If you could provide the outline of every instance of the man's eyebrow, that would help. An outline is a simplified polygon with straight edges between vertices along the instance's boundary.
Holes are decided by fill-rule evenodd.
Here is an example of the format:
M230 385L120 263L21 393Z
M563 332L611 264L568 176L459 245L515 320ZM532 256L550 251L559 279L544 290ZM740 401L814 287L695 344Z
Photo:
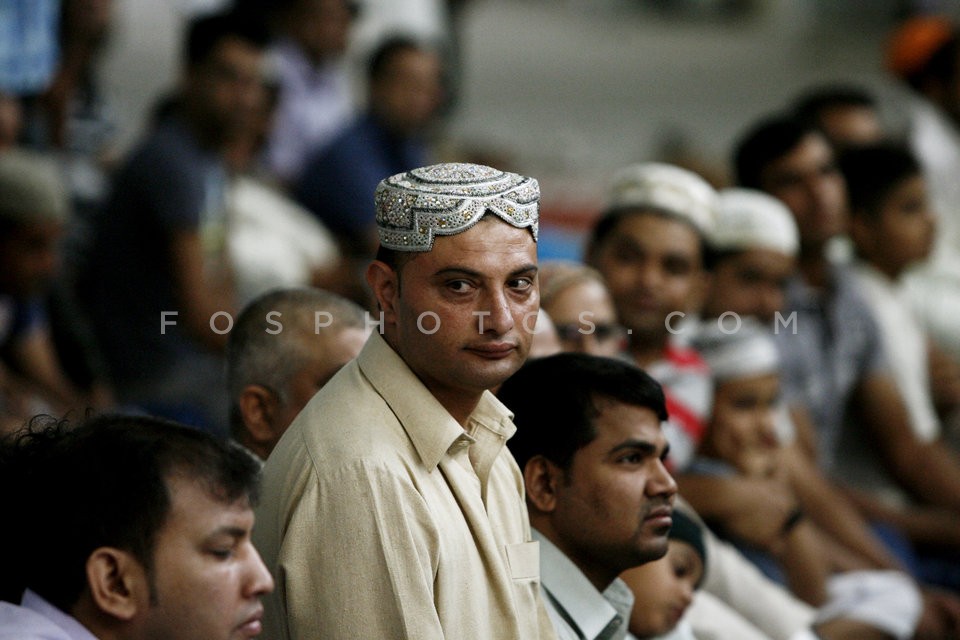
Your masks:
M652 442L645 440L629 439L613 447L610 451L611 454L626 450L639 450L646 455L654 455L657 451L657 446Z
M249 534L249 530L243 527L237 526L230 526L228 525L219 527L210 533L207 537L209 539L225 536L231 537L237 539L243 539Z
M481 278L485 275L477 270L461 266L451 266L440 269L434 273L434 277L455 275L468 276L476 278ZM515 276L538 272L538 265L530 263L511 271L508 275L512 277Z

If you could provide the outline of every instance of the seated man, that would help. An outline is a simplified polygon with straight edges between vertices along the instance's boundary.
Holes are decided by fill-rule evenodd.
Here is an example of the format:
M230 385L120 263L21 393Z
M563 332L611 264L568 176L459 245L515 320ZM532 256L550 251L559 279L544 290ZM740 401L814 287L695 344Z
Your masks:
M545 602L560 639L625 639L634 598L618 575L627 569L662 557L666 552L676 485L664 464L669 446L660 424L667 416L662 387L638 367L622 361L583 354L566 353L530 362L503 384L498 397L514 411L518 431L508 444L524 474L527 502L534 538L539 540Z
M0 455L0 482L20 489L4 494L2 508L5 518L1 548L6 552L0 597L20 604L0 603L0 638L12 640L95 640L169 638L201 640L254 637L260 633L262 609L258 599L273 589L273 581L250 539L259 465L241 449L193 429L153 418L101 415L69 431L64 424L35 426L4 442Z
M363 309L347 299L319 289L294 288L274 290L255 299L242 311L228 339L228 381L231 404L231 429L234 439L262 459L266 458L289 425L314 394L344 365L359 353L369 334Z

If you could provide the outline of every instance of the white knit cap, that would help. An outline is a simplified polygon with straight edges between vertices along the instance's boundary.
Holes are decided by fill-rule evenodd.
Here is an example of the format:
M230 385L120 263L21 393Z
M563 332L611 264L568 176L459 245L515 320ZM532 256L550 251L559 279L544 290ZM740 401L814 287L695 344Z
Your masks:
M692 345L707 363L715 380L721 381L733 378L750 377L774 373L779 370L780 358L772 336L753 318L743 318L738 325L732 318L723 322L705 323L692 341Z
M756 190L740 188L730 188L720 191L717 219L712 231L708 236L709 243L714 249L725 250L768 249L792 256L796 256L799 246L799 236L795 221L789 209L777 198Z
M652 208L685 219L703 234L708 235L714 223L717 207L717 191L697 174L673 165L662 163L648 162L636 164L623 168L614 175L608 198L607 210L631 208Z

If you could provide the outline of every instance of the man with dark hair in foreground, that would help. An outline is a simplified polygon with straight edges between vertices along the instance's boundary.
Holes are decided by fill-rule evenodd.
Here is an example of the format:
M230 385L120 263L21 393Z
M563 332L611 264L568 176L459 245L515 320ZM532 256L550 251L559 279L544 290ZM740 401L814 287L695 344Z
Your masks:
M20 604L0 603L0 640L133 640L151 638L218 640L253 638L261 632L262 606L258 599L273 589L273 581L250 539L258 485L258 463L242 449L191 428L149 417L104 415L70 430L65 423L44 425L37 422L4 441L0 450L0 480L8 489L0 506L6 518L1 541L6 555L0 587L0 597Z

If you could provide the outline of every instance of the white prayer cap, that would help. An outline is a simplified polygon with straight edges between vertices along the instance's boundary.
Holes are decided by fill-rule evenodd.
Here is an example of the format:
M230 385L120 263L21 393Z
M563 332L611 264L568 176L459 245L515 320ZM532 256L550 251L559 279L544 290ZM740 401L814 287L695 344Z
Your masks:
M419 168L381 180L375 192L376 222L381 245L392 250L415 252L430 251L436 235L454 235L465 232L489 212L517 228L529 228L536 242L538 235L540 190L535 179L481 165L461 163L446 163Z
M713 230L708 236L709 245L715 250L728 250L768 249L792 256L797 254L799 246L799 236L795 221L789 209L777 198L756 190L740 188L729 188L721 191L719 195L718 215Z
M705 323L690 343L707 363L715 380L721 381L733 378L752 377L779 372L780 358L772 336L766 331L752 318L742 318L739 326L731 320L714 323Z
M703 234L708 235L716 217L717 201L717 192L708 182L693 172L665 163L648 162L636 164L623 168L614 175L608 198L607 210L651 208L676 216L687 221Z

